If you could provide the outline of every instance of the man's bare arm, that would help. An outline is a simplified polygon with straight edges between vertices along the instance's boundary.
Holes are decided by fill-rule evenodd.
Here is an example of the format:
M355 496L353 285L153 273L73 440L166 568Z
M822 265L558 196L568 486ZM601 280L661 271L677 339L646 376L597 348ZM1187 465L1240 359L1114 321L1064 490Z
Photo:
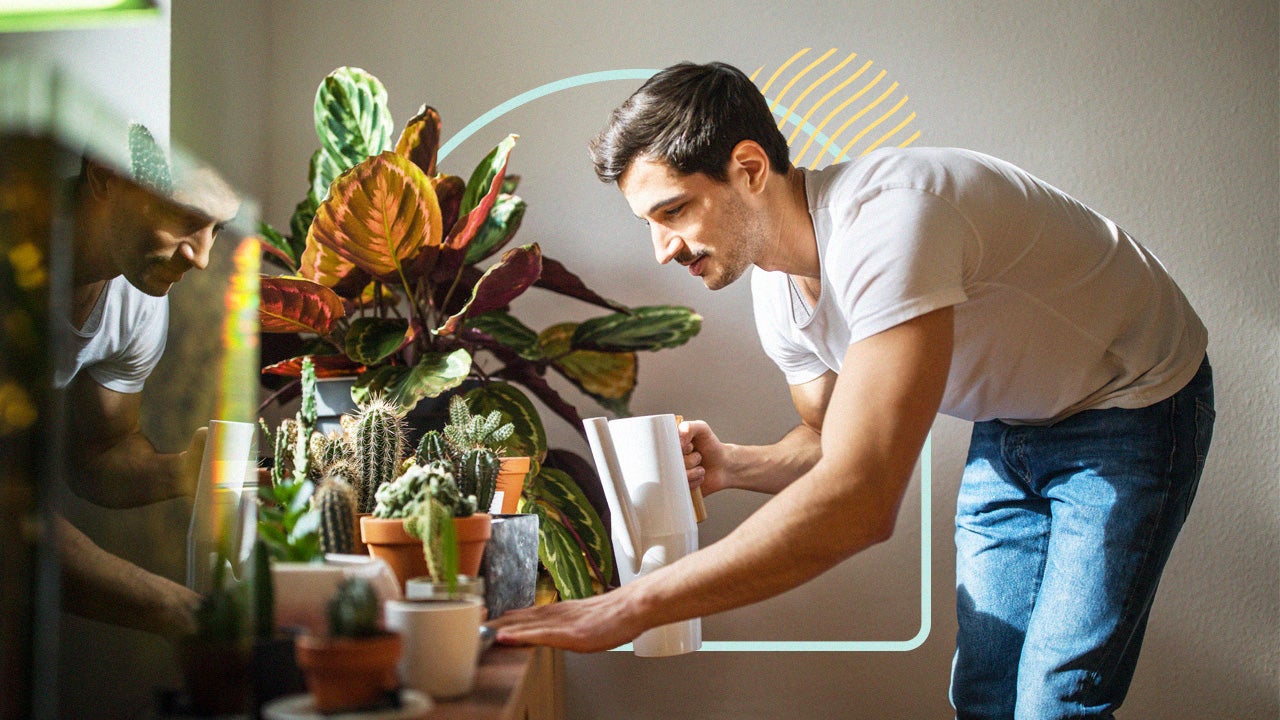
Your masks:
M69 485L76 494L98 505L113 508L135 507L163 500L194 494L196 475L204 444L204 432L197 432L185 453L160 454L141 431L140 418L141 395L117 392L101 386L85 373L77 377L68 388L69 416L73 457L69 474Z
M578 651L604 650L632 639L645 629L726 610L762 600L802 584L859 551L890 537L912 469L941 401L949 369L952 344L952 311L948 308L919 317L852 345L848 350L822 425L821 457L808 472L781 491L724 539L612 592L589 599L512 612L493 622L503 642L547 644Z

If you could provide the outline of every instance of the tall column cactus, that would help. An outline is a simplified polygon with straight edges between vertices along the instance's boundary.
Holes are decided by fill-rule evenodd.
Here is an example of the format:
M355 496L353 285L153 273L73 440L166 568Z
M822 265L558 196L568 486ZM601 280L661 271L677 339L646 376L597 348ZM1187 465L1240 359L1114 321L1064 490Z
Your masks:
M357 504L356 493L351 484L357 475L348 463L340 462L330 468L314 498L314 503L320 514L320 541L322 552L349 554L354 551L356 534L355 519Z
M376 492L378 487L395 479L403 453L403 427L395 405L378 397L362 406L355 419L353 437L354 450L358 474L358 513L372 512L376 504Z

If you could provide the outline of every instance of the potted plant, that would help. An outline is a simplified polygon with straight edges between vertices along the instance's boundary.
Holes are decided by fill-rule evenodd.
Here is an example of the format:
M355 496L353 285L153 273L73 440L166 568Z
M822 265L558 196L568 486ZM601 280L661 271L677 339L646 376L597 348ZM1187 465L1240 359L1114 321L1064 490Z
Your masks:
M220 555L214 569L213 588L201 601L195 613L197 629L195 634L182 639L177 647L191 711L199 715L226 715L243 712L250 701L250 669L251 646L249 632L245 622L244 590L226 581L226 559Z
M263 372L296 377L303 355L312 357L321 376L351 375L353 400L380 392L407 412L422 400L454 391L470 378L482 384L466 393L473 412L500 410L516 427L510 450L532 458L522 505L540 513L540 554L564 597L584 597L613 582L603 493L590 463L567 451L548 450L541 421L525 390L582 433L580 414L546 379L551 370L613 413L624 414L636 381L637 352L679 346L699 331L701 318L688 308L669 306L630 308L598 295L562 264L544 255L537 243L507 249L527 207L514 193L519 179L505 173L516 136L506 137L480 162L467 180L441 173L436 166L441 127L439 113L425 105L393 142L385 89L376 78L356 68L339 68L324 79L316 94L315 123L321 146L312 157L308 194L295 210L288 235L263 225L264 245L282 274L262 278L260 313L265 357L280 358ZM534 285L610 311L580 323L557 323L537 332L510 313L510 302ZM272 353L273 339L290 339L287 349ZM294 386L285 385L276 397L286 399Z
M317 712L328 713L364 710L393 702L399 686L396 665L403 649L400 634L386 631L382 626L380 601L372 586L362 578L344 580L328 604L328 635L307 633L297 638L295 647L298 663L304 674L308 689L314 698Z

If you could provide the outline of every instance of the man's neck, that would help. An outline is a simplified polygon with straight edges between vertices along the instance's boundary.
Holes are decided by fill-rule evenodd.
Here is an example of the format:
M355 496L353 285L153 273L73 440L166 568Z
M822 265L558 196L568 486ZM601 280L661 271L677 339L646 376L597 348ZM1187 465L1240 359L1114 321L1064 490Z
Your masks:
M793 166L775 189L776 193L770 200L772 206L770 214L771 221L775 224L774 242L764 258L756 264L763 269L771 271L782 271L799 278L816 278L820 276L820 265L815 233L808 206L804 172Z

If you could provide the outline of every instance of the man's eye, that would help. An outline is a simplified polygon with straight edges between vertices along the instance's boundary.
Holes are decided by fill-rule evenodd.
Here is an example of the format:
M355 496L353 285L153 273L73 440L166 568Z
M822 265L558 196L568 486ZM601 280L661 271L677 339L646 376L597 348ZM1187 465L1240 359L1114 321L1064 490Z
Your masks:
M685 205L679 205L668 209L664 211L664 215L668 218L673 218L679 215L683 209Z

